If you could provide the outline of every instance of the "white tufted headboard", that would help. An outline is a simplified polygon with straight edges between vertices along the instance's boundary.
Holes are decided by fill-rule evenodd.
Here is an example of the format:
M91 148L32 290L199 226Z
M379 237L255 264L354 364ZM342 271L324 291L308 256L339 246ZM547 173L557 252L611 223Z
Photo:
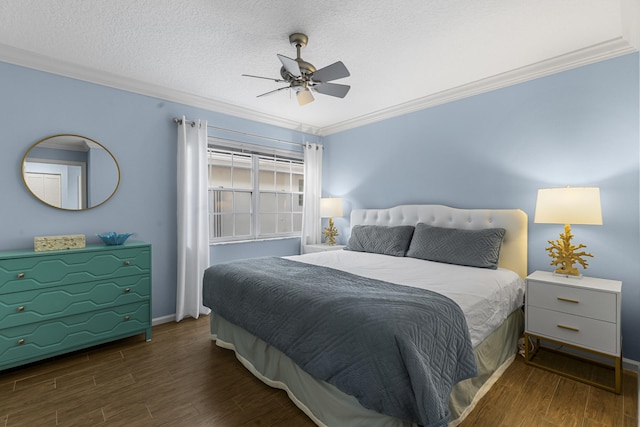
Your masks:
M495 210L483 209L460 209L439 205L401 205L386 209L356 209L351 212L351 228L355 225L379 225L383 226L414 225L421 222L433 226L464 229L502 228L506 230L499 259L499 267L509 269L514 271L524 278L527 274L527 243L528 221L527 215L524 211L517 209L499 209Z

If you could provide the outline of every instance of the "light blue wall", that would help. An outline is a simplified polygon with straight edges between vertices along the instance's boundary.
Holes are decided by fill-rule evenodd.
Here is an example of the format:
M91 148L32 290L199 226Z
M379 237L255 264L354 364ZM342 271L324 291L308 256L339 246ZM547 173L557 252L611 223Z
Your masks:
M86 234L88 243L101 243L95 234L110 231L135 233L132 239L147 241L153 245L153 318L175 314L176 264L176 127L171 118L186 115L188 119L203 119L214 125L284 140L316 142L317 137L286 129L267 125L158 99L122 91L0 62L0 128L2 132L0 162L0 250L32 248L34 236L69 234ZM110 150L119 162L121 173L120 186L115 196L105 204L89 211L71 212L54 209L36 200L24 187L20 172L21 159L27 149L39 139L58 133L80 134L100 142ZM269 244L244 245L240 254L234 244L215 248L211 251L225 261L246 254L254 256L298 254L299 239L273 241ZM279 148L292 148L285 144Z
M639 142L640 117L639 100L639 56L635 53L402 116L329 136L324 139L325 155L323 162L323 194L345 198L345 217L337 220L344 242L349 213L352 208L377 208L409 203L437 203L463 208L520 208L529 215L529 271L551 269L545 248L549 239L557 239L563 226L532 224L537 188L567 186L600 186L604 226L573 226L574 242L586 244L595 257L590 260L586 275L623 280L622 314L625 357L640 361L640 323Z
M254 242L228 243L210 246L210 261L212 265L236 260L266 256L285 256L300 253L300 238L289 238L287 239L279 239Z

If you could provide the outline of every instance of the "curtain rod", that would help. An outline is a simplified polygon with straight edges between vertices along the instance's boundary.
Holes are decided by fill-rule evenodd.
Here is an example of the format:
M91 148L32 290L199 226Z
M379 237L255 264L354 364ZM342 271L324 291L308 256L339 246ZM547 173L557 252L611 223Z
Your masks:
M224 128L211 125L207 125L208 129L209 128L215 129L227 132L231 132L251 137L259 138L267 140L275 141L283 143L292 144L302 146L306 146L306 144L304 143L297 142L285 140L269 137L248 133L231 129ZM182 119L178 118L173 118L173 122L178 124L182 124ZM187 121L186 124L190 124L193 128L197 122L194 121ZM236 142L241 142L240 140Z

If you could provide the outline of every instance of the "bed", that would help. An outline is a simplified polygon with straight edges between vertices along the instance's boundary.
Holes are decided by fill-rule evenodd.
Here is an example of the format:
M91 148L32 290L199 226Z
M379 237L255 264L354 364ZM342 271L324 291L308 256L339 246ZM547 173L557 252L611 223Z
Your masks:
M267 384L285 390L293 402L319 426L342 426L393 427L458 425L515 357L523 325L522 305L527 264L527 215L521 210L458 209L440 205L404 205L386 209L358 209L351 212L351 235L346 249L288 257L247 260L213 266L206 270L202 289L205 305L211 307L211 334L217 345L234 351L241 364ZM362 339L373 348L365 351L357 340ZM287 304L262 310L262 305ZM380 313L389 306L392 314ZM255 291L255 302L248 298Z

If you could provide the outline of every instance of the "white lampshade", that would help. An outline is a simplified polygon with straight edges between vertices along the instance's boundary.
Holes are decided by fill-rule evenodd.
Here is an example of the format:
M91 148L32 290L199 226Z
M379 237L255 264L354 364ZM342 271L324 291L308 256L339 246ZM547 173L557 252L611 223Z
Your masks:
M563 188L555 188L539 189L538 192L535 212L534 223L565 224L598 225L602 225L602 217L600 197L600 192L598 187L565 187Z
M314 101L314 98L311 92L308 88L305 88L304 90L297 92L297 99L300 106L303 106L309 103Z
M320 198L320 216L324 218L343 217L342 198Z

